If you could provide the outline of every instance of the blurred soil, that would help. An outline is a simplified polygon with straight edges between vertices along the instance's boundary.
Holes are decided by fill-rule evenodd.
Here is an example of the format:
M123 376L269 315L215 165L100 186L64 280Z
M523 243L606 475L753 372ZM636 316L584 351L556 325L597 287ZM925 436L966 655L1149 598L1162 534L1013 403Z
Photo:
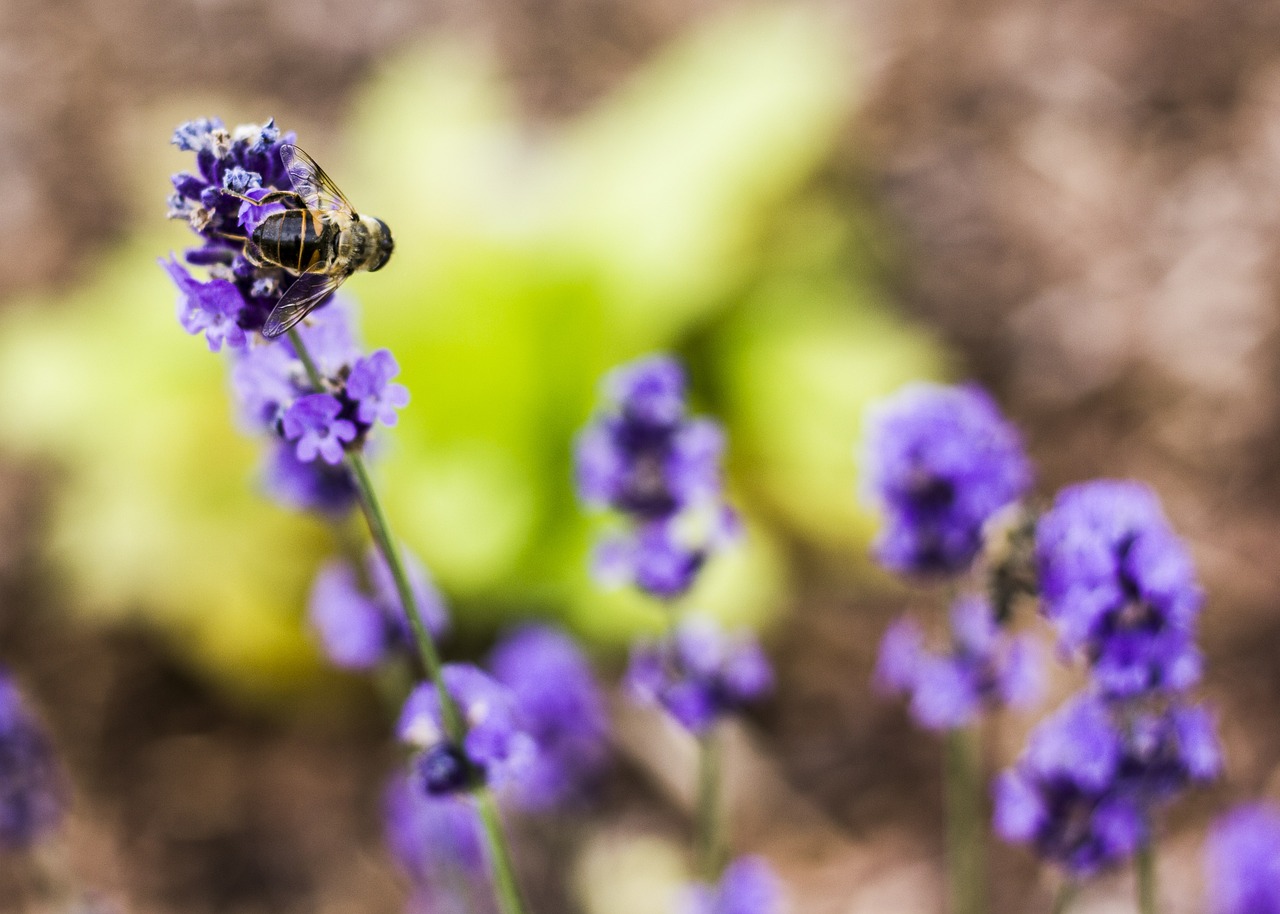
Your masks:
M1191 537L1210 597L1205 623L1209 695L1218 707L1229 752L1229 785L1178 807L1166 842L1170 887L1185 886L1168 911L1196 910L1196 837L1208 815L1234 796L1277 791L1280 618L1280 341L1276 329L1280 215L1280 4L1247 0L868 0L848 5L851 34L860 29L869 99L828 176L870 183L907 245L897 290L904 308L953 344L965 372L989 385L1027 431L1045 492L1095 474L1144 477L1158 488L1176 525ZM174 664L142 631L88 632L57 615L59 583L36 559L42 497L56 481L44 467L0 467L0 657L13 667L49 720L75 783L78 808L68 844L89 882L125 911L399 911L404 893L381 850L377 815L379 774L391 765L376 696L358 693L355 713L336 718L317 707L284 716L234 707ZM160 200L131 202L119 170L126 132L138 107L215 90L302 112L320 126L340 124L347 92L391 50L443 28L476 31L496 43L531 118L550 121L585 107L712 4L594 0L501 0L374 3L120 0L0 0L0 84L18 88L0 95L0 197L23 255L6 257L0 296L74 281L87 253L116 241L139 218L158 218ZM806 900L804 913L938 909L930 888L940 862L938 747L867 688L877 634L910 596L860 593L846 572L806 555L806 584L776 645L781 691L752 722L752 751L774 789L810 807L842 850L804 842L802 830L745 833L744 842L767 850ZM522 828L521 854L543 911L570 911L554 855L614 826L635 825L679 835L683 820L641 760L622 760L598 805L566 821ZM997 912L1043 909L1048 891L1023 853L997 850ZM0 910L13 909L32 871L0 866ZM1017 743L1017 723L1003 723L995 741L1006 759Z

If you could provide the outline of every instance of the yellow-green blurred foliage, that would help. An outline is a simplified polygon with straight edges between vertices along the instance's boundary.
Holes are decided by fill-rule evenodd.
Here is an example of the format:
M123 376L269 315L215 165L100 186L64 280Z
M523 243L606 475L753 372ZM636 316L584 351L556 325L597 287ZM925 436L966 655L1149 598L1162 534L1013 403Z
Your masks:
M854 75L842 31L808 8L771 8L714 19L665 52L596 109L552 132L535 132L519 120L509 91L482 48L447 42L406 56L383 71L356 106L344 157L325 164L355 200L395 228L398 249L387 271L351 281L368 345L393 348L413 397L397 429L379 434L378 480L394 527L425 559L467 626L490 626L519 613L556 614L599 642L618 642L656 618L637 598L598 592L585 573L593 525L573 503L571 437L590 414L600 374L621 360L661 347L690 354L697 408L721 414L729 426L733 495L750 521L746 546L713 566L691 601L738 620L760 622L785 598L787 574L778 534L788 531L853 557L863 550L870 523L855 504L852 453L865 403L912 377L936 373L941 360L933 344L889 313L856 249L871 219L813 179L848 124ZM333 540L318 521L290 514L259 497L253 484L259 445L235 429L226 395L226 365L174 321L175 294L155 262L166 244L151 233L115 253L84 288L58 301L21 302L0 320L0 447L45 456L65 469L52 524L53 559L68 575L76 603L98 614L139 614L168 629L202 666L248 688L288 686L314 667L314 653L299 619L310 574Z

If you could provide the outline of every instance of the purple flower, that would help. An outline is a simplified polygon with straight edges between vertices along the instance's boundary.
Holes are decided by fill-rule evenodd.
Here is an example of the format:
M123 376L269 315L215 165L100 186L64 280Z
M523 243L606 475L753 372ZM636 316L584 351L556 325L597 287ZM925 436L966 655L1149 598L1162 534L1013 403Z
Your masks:
M665 354L655 354L636 359L631 363L616 368L607 375L603 385L608 395L629 422L651 428L672 428L682 419L685 409L685 378L683 369L675 359Z
M992 607L984 598L966 597L954 602L951 612L952 648L938 654L925 648L923 633L910 619L902 619L891 625L884 636L874 678L877 685L885 693L910 695L912 715L920 725L936 731L964 727L986 708L1032 706L1043 693L1043 658L1035 640L1027 636L1012 636L998 627Z
M1206 862L1209 908L1212 914L1280 914L1280 812L1272 805L1252 804L1237 808L1219 819L1213 827L1206 849Z
M1082 650L1090 661L1095 682L1103 692L1118 699L1152 691L1183 691L1200 678L1201 657L1194 643L1195 623L1203 599L1189 553L1169 527L1154 494L1140 483L1101 480L1065 488L1037 525L1036 546L1044 613L1054 623L1065 650Z
M475 806L464 797L432 796L413 788L409 778L398 773L390 779L384 794L384 816L386 840L395 861L412 881L423 910L443 913L468 911L469 895L488 895L486 861L484 856L482 826Z
M301 461L312 461L319 455L327 464L339 464L343 458L343 443L353 441L357 434L355 425L350 421L338 418L342 410L342 404L334 396L327 394L310 394L297 399L283 414L283 429L286 440L297 441L296 452Z
M983 526L1000 510L1021 498L1030 487L1033 475L1016 430L1002 417L991 398L976 386L949 387L918 382L904 388L868 412L862 461L866 498L883 512L884 527L874 546L879 561L889 569L904 574L954 574L967 570L983 546Z
M371 546L366 557L366 571L372 592L367 592L359 586L354 569L342 561L331 562L322 567L313 586L309 602L310 621L318 633L327 655L339 667L356 670L371 670L395 652L412 649L412 634L390 571L380 551ZM422 565L406 550L402 550L402 559L419 611L431 635L438 637L447 629L448 621L443 602Z
M366 358L356 359L347 381L346 393L349 398L356 402L360 421L370 425L377 421L389 426L395 425L398 418L396 410L405 406L409 400L409 392L403 385L389 381L400 371L396 362L389 350L379 349Z
M535 740L524 728L512 692L474 666L466 664L446 664L443 669L445 689L458 706L467 727L462 747L450 743L444 728L438 694L433 683L422 683L410 694L403 707L397 729L401 741L423 750L418 759L417 773L423 789L432 794L456 792L483 783L498 787L529 768L537 752Z
M576 470L579 495L586 504L613 508L641 522L669 518L694 502L718 499L720 489L720 460L724 440L717 426L709 420L686 420L683 371L669 355L649 356L614 370L606 379L604 385L611 398L610 407L580 434L576 448Z
M321 461L304 462L299 460L294 446L282 443L273 448L264 473L264 489L279 502L295 510L312 511L337 517L346 514L356 503L356 489L349 473L344 466L332 466Z
M680 909L681 914L780 914L782 901L781 886L768 864L759 857L740 857L726 867L718 884L713 886L703 885L694 886L685 893Z
M215 352L220 351L224 343L233 350L245 349L247 341L246 334L237 321L244 303L236 286L228 280L217 278L207 282L198 281L174 259L159 261L169 273L181 292L178 313L180 324L190 334L204 333L210 350Z
M359 589L354 571L343 562L331 562L322 567L315 580L309 600L309 615L311 623L319 634L326 653L336 666L348 669L364 670L373 668L387 656L393 638L394 625L373 600L363 594Z
M673 599L686 593L696 581L699 572L709 557L737 539L740 531L737 516L726 506L710 512L692 511L683 516L664 521L653 521L605 538L598 544L593 562L593 574L603 586L633 585L659 599Z
M1218 774L1219 756L1211 719L1202 709L1173 705L1162 712L1140 711L1110 703L1091 693L1075 698L1034 730L1023 755L1014 768L1001 774L995 785L995 828L1006 841L1031 844L1037 854L1077 875L1088 875L1127 858L1148 840L1151 814L1188 785L1210 780Z
M655 643L642 644L633 649L626 677L627 690L641 704L659 704L690 732L700 734L709 731L719 718L763 696L773 687L773 675L767 659L756 641L746 631L727 636L713 620L695 616L683 619L669 636Z
M52 748L41 726L24 705L14 683L7 673L0 668L0 848L23 849L33 845L58 826L63 813L63 786Z
M510 793L517 804L533 811L561 804L599 774L606 760L608 725L603 696L587 659L567 635L551 627L530 625L516 630L495 648L488 664L495 678L513 692L518 713L537 746L537 755L529 769L512 785Z

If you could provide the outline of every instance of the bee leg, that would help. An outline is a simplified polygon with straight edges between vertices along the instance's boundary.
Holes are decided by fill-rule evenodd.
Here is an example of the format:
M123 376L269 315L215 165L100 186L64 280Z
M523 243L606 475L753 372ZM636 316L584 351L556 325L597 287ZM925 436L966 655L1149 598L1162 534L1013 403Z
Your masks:
M237 234L218 231L213 232L220 237L230 240L244 242L248 242L248 236L241 234Z
M221 188L222 193L252 205L258 206L298 199L296 192L285 190L273 190L256 200L246 195L237 193L226 188Z

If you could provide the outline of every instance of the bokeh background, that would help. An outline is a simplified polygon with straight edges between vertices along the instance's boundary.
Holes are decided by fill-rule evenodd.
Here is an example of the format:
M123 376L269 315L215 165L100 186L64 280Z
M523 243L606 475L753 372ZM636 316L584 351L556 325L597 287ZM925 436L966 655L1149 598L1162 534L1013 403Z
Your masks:
M729 621L760 627L779 668L779 692L733 735L734 844L767 855L787 881L796 914L938 911L942 908L939 745L868 688L876 639L897 611L937 612L939 594L906 590L873 570L864 555L875 521L858 505L855 449L865 404L913 378L979 379L1025 430L1046 500L1062 483L1104 474L1149 480L1191 542L1207 588L1205 692L1218 709L1229 760L1222 786L1179 803L1160 837L1166 911L1200 910L1199 850L1207 821L1234 799L1280 791L1280 665L1280 306L1280 5L1242 0L861 0L840 4L567 0L255 4L244 0L0 0L0 194L6 215L0 305L0 653L50 724L75 788L65 855L100 896L126 912L399 912L406 892L381 847L377 794L392 760L376 685L327 672L301 617L309 580L336 533L266 502L255 489L258 446L235 426L221 360L176 326L173 293L155 259L190 242L185 227L163 221L169 174L188 164L166 141L177 122L217 114L231 124L274 117L321 161L356 203L394 226L398 252L387 271L349 283L369 344L394 348L414 400L382 444L378 472L395 528L424 557L455 610L450 657L478 656L512 620L552 618L579 634L613 682L628 639L657 623L645 605L594 589L584 567L593 527L572 502L569 447L607 367L642 352L670 348L688 361L697 409L723 417L730 434L730 489L750 525L746 548L716 564L694 600ZM520 863L541 912L657 914L685 874L691 755L651 717L619 707L614 768L600 796L569 816L516 823ZM1044 910L1054 885L1021 851L992 845L995 912ZM1 860L0 909L34 904L27 862ZM1128 910L1124 873L1098 881L1077 903L1080 911ZM1030 719L1003 718L991 735L993 766L1013 758Z

